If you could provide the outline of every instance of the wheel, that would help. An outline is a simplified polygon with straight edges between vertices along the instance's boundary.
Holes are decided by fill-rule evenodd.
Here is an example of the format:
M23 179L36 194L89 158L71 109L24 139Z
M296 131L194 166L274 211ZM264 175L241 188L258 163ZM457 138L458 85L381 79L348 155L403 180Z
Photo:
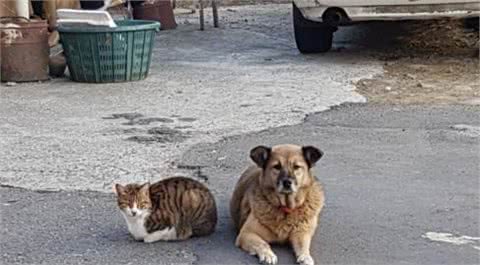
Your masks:
M302 53L317 53L326 52L331 49L333 36L333 32L336 31L336 27L333 27L321 22L317 22L309 20L303 17L299 9L293 3L293 20L295 39L298 50Z
M465 22L464 21L465 28L473 29L477 31L479 30L479 17L471 17L473 18L468 18L464 20Z

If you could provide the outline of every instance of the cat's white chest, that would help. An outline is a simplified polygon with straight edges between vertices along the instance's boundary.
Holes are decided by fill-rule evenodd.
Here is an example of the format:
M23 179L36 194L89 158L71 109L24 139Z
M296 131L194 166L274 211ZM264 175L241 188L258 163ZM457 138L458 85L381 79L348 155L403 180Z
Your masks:
M126 216L124 213L125 221L126 219L128 229L132 236L137 240L143 240L148 234L148 233L145 227L145 222L148 216L144 216L138 217L137 218Z
M123 215L127 223L128 229L132 236L137 240L142 240L147 243L152 243L161 240L166 241L173 240L177 239L176 229L173 227L166 228L162 230L156 231L152 233L148 233L145 227L145 222L148 217L148 215L133 217L128 216L122 212Z

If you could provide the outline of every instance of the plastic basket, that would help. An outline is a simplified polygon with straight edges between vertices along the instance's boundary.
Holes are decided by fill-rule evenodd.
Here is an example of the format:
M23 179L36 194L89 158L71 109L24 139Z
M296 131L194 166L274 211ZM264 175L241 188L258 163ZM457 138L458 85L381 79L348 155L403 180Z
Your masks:
M79 82L103 83L110 82L120 82L140 80L145 79L148 74L150 65L155 33L159 30L160 24L154 21L136 20L120 20L115 22L118 26L114 28L87 26L59 26L58 29L66 58L70 74L72 80Z

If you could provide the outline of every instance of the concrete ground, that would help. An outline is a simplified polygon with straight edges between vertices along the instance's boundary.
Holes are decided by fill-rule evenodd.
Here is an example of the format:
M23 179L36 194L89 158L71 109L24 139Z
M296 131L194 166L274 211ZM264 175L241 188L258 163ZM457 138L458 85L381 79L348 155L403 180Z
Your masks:
M313 258L320 264L476 264L480 263L479 250L479 162L479 108L458 106L426 107L417 106L405 107L346 105L333 110L309 116L304 123L231 137L213 144L198 144L185 153L180 162L191 167L201 167L201 174L208 178L207 185L212 189L218 203L220 220L216 233L210 237L198 238L184 242L147 244L135 242L128 234L124 221L117 210L113 194L90 192L38 192L13 188L1 188L2 234L1 247L5 264L257 264L255 259L235 248L233 244L235 236L228 215L228 200L239 173L249 164L248 152L251 147L260 144L272 145L285 142L316 145L324 151L325 155L316 168L317 175L325 186L327 201L312 247ZM275 247L281 264L291 264L295 261L289 248ZM425 237L433 233L451 233L455 239L438 242ZM456 244L461 236L477 237Z
M325 153L315 172L325 186L327 203L311 250L318 264L480 264L479 182L480 140L480 106L476 105L437 104L401 105L357 104L367 99L355 91L355 81L381 77L390 42L401 30L394 25L376 24L344 29L336 35L335 49L328 54L303 56L295 48L292 36L289 5L267 5L222 9L222 28L198 32L198 18L193 15L178 18L179 29L158 34L150 77L142 82L103 85L79 84L61 78L45 83L0 87L0 215L1 227L0 248L2 264L257 264L257 260L233 246L235 236L229 220L227 205L235 181L248 163L248 151L256 145L286 143L311 144L320 147ZM205 181L217 199L220 220L215 235L181 242L146 244L136 242L130 238L110 190L114 182L150 181L181 174ZM287 247L274 247L281 264L292 264L295 260ZM384 39L378 40L378 31L383 32Z
M165 172L177 172L171 163L193 144L204 142L213 142L227 136L301 122L305 115L345 102L364 102L365 98L355 91L354 81L382 73L380 61L365 55L337 55L333 53L320 56L300 56L291 37L290 5L275 5L269 7L240 7L237 12L223 11L225 25L219 29L209 28L202 32L198 30L198 15L178 19L180 25L177 30L160 32L157 37L149 77L145 81L116 84L83 84L60 79L38 84L21 84L11 87L2 87L0 101L0 153L1 183L23 187L47 190L73 189L109 191L113 181L134 181L158 179ZM243 20L259 16L263 20L255 22L256 28Z

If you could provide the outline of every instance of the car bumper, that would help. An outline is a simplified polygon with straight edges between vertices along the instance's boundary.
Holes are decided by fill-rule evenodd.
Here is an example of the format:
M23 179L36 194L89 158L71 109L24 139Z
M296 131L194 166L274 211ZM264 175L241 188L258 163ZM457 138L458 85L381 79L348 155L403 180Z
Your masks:
M327 9L336 8L343 10L347 17L343 22L355 22L381 20L412 20L431 19L447 17L450 18L462 18L480 16L480 3L476 2L470 2L439 4L419 4L383 5L359 5L345 6L323 5L321 0L309 1L311 0L296 0L295 3L302 13L304 17L310 20L322 22L324 13Z

